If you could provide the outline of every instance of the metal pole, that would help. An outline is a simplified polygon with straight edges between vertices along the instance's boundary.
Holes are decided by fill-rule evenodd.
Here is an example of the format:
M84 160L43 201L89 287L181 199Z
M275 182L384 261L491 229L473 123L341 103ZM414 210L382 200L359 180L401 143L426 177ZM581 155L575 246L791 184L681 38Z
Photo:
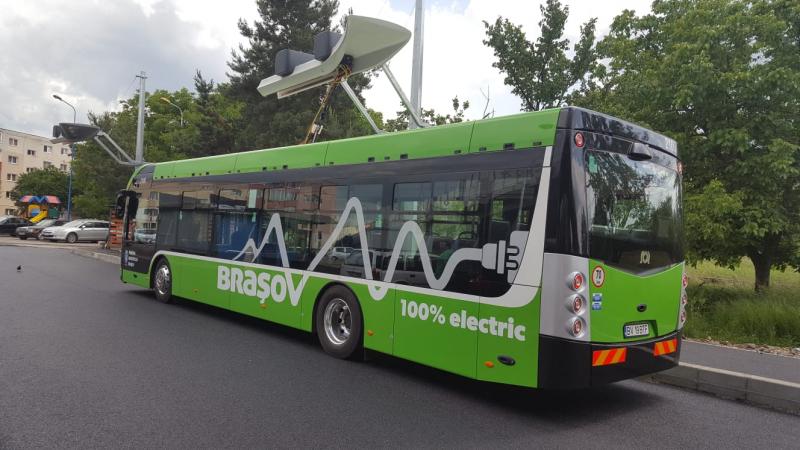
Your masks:
M414 33L411 83L411 107L418 117L422 115L421 104L423 61L424 11L423 0L416 0ZM409 121L409 129L417 128L417 126L413 121Z
M72 188L73 168L74 156L76 147L74 143L71 144L70 159L70 164L68 182L67 208L67 216L66 220L71 222L71 198Z
M76 144L72 143L70 153L70 163L68 181L67 209L67 221L71 221L71 194L72 190L73 166L75 150L75 145ZM76 123L76 117L77 115L76 108L72 105L64 100L58 95L54 94L52 97L68 105L73 109L73 123Z
M356 94L345 80L341 82L341 85L350 98L357 108L365 118L368 122L376 134L382 133L382 130L380 130L368 112L368 111L363 105L358 98Z
M145 83L146 75L143 70L137 77L140 78L139 101L138 119L136 139L135 156L135 163L140 164L143 162L143 153L144 117L145 93Z
M385 62L381 67L398 95L405 106L409 111L411 120L408 122L414 121L419 127L423 128L427 126L413 108L408 98L400 86L389 67Z
M162 102L166 103L179 110L180 116L180 126L183 127L184 125L183 113L182 108L165 97L159 97Z

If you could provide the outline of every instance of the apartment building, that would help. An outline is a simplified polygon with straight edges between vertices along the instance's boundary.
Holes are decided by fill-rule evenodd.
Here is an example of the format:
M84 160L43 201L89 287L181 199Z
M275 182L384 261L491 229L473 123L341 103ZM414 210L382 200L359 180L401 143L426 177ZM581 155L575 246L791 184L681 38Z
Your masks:
M69 170L70 158L70 149L68 145L51 144L50 138L30 134L6 129L0 127L0 214L16 214L17 209L10 197L10 192L15 186L17 181L22 174L47 167L54 167L64 171ZM34 195L46 195L50 193L28 193Z

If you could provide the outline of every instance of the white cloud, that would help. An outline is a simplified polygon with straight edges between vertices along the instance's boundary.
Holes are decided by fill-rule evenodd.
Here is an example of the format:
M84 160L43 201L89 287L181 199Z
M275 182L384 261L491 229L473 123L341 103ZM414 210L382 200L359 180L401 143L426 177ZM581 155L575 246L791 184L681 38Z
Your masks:
M218 81L224 81L231 49L246 41L239 34L237 22L240 17L252 23L257 17L255 0L198 1L194 0L74 0L67 8L61 0L39 0L35 2L7 2L0 17L0 40L3 44L0 61L0 126L45 135L53 123L71 119L71 110L50 98L53 93L59 93L78 108L80 121L90 109L95 112L117 109L117 99L132 95L132 77L142 69L148 72L147 90L191 87L195 68ZM423 107L449 113L453 95L470 102L469 118L480 117L484 103L481 89L491 92L491 108L498 116L518 112L520 102L503 83L503 75L491 66L494 59L491 50L483 45L484 31L482 20L493 21L499 14L523 26L530 40L537 38L539 14L538 2L515 0L428 0L426 10ZM613 0L602 2L587 0L565 0L571 9L566 34L574 41L580 25L591 17L598 17L598 35L606 33L613 17L627 7L645 13L649 3L641 0ZM378 17L413 29L413 0L340 0L340 15L352 7L356 14ZM401 108L399 100L386 79L381 74L365 94L367 105L391 117ZM407 45L391 62L392 69L406 90L410 88L411 45Z

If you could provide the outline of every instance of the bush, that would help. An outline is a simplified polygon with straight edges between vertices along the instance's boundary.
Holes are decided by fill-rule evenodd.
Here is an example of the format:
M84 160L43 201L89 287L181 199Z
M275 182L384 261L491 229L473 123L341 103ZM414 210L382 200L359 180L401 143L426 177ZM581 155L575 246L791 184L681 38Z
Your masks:
M756 293L725 276L735 272L737 280L747 276L749 280L748 265L734 271L729 271L725 269L710 269L701 265L696 269L689 269L690 279L688 311L688 319L685 331L687 337L716 339L740 343L751 343L781 346L800 347L800 298L793 286L800 277L796 274L782 274L786 282L774 283L770 289L763 293ZM715 270L721 270L729 273L709 273Z

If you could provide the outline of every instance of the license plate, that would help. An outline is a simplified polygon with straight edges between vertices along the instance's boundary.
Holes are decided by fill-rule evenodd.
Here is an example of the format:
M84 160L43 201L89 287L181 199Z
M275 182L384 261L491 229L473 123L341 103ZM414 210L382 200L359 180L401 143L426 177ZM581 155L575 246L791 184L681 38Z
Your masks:
M645 323L641 323L639 324L632 324L624 326L624 337L627 338L645 336L649 335L649 324Z

